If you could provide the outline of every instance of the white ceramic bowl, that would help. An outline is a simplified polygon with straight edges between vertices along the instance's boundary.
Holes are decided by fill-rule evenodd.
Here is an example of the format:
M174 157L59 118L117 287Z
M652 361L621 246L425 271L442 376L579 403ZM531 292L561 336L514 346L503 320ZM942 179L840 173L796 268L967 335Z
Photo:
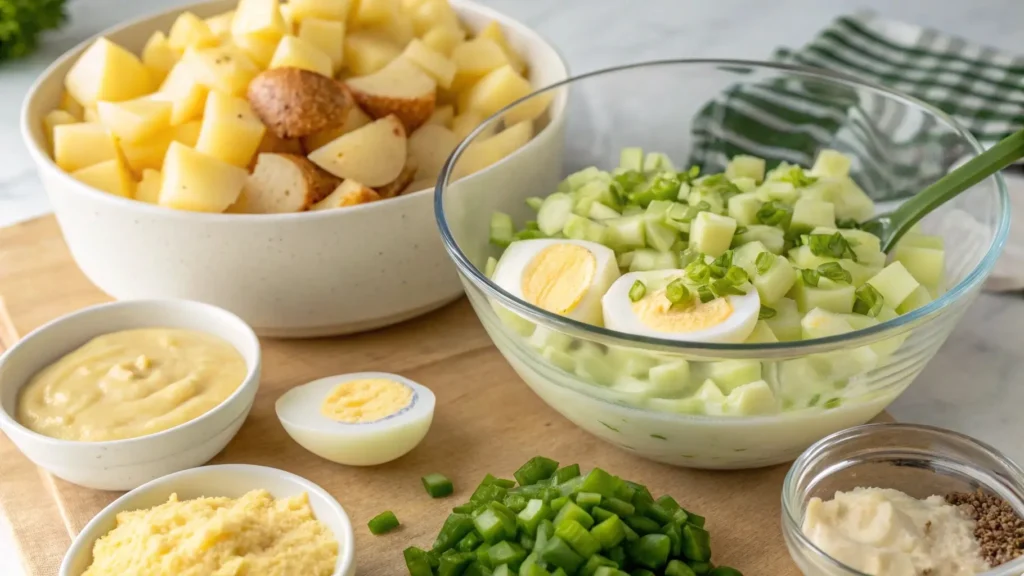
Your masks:
M332 576L355 576L355 550L352 526L346 512L332 496L316 484L294 474L278 469L254 465L228 464L188 469L154 480L124 495L109 505L93 518L77 536L65 556L60 568L59 576L80 576L92 562L93 543L116 526L116 516L119 512L149 508L165 503L172 493L176 493L181 501L203 497L224 497L237 498L252 490L265 489L275 498L286 498L307 492L310 505L316 518L332 531L339 544L339 556Z
M161 476L203 464L222 450L238 431L249 412L259 385L261 362L260 342L249 326L234 314L211 305L183 300L149 301L138 300L106 304L84 309L55 320L33 331L0 358L0 428L31 461L60 478L85 487L108 490L130 490ZM246 379L231 396L210 411L195 419L158 433L131 439L96 442L70 441L41 435L19 424L14 418L19 391L37 372L97 336L113 332L147 327L165 327L197 330L220 337L236 348L245 360L247 368Z
M68 52L43 73L28 94L22 112L21 130L75 261L94 285L115 298L183 298L216 304L240 315L262 336L309 337L351 333L389 325L426 313L460 297L463 289L439 238L432 207L431 189L372 204L330 211L272 215L205 214L176 211L113 196L80 183L59 169L49 156L41 118L58 105L65 75L92 38ZM526 197L526 190L554 188L560 176L564 137L564 98L553 103L550 123L527 145L503 161L467 179L466 185L500 186ZM511 43L528 61L534 86L548 85L567 78L566 64L547 42L523 25L495 11L464 0L450 0L465 24L478 30L492 20L500 22ZM138 54L153 30L167 31L177 15L186 9L205 17L233 8L237 0L218 0L175 9L107 30L101 34Z

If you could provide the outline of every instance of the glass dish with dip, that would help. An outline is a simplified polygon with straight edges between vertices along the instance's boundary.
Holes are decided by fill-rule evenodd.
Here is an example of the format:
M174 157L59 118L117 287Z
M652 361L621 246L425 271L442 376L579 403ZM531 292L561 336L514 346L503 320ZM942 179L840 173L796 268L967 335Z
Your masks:
M794 463L785 480L782 493L782 527L789 552L803 574L811 576L887 576L919 573L910 567L929 551L913 544L914 532L920 530L942 563L930 572L931 576L969 576L976 573L991 576L1017 576L1024 573L1024 556L985 570L981 557L966 557L969 553L980 554L980 547L973 542L974 521L943 501L951 494L981 494L999 499L1019 517L1024 517L1024 471L992 447L955 432L927 426L897 423L862 425L830 435L807 449ZM859 564L859 570L831 556L824 549ZM961 571L950 571L953 563L959 563Z

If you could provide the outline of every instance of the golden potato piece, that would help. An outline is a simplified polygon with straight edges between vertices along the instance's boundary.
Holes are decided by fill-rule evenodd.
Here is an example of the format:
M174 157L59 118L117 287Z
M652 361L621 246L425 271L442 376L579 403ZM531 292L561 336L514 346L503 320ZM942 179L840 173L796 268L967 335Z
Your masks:
M378 193L374 190L352 179L348 179L341 184L330 194L322 200L314 205L311 210L321 210L351 206L373 202L381 199Z
M265 153L258 156L256 165L252 174L248 176L244 187L245 211L249 213L284 213L305 211L332 192L339 183L338 179L324 171L302 156L283 154Z
M380 187L375 188L381 199L391 198L401 194L410 183L414 180L417 173L417 161L414 157L410 156L398 177L392 182Z
M386 185L397 178L405 165L407 157L407 138L402 123L393 114L344 135L322 146L309 155L310 160L334 175L346 179L353 179L370 187Z
M439 174L444 163L461 140L457 135L450 130L440 125L428 124L423 126L411 135L408 141L409 157L415 159L418 168L415 175L416 179L436 179Z
M436 100L436 82L416 65L403 58L398 58L376 73L366 76L349 79L346 84L358 105L372 117L379 119L393 114L400 119L408 132L413 131L425 122L433 112Z
M256 77L248 87L248 99L253 109L265 125L278 137L288 139L300 138L341 126L353 105L352 98L337 81L316 73L296 68L280 68L265 71Z
M169 146L163 165L163 177L159 197L159 205L175 209L205 212L222 212L236 201L245 183L248 174L246 170L197 151L174 140Z
M344 122L341 126L328 130L321 131L301 139L303 148L307 154L311 153L325 144L343 135L373 122L373 119L364 112L357 106L353 105Z
M485 139L473 142L465 151L456 165L454 170L456 179L484 169L500 161L526 144L532 136L532 124L528 122L521 122Z

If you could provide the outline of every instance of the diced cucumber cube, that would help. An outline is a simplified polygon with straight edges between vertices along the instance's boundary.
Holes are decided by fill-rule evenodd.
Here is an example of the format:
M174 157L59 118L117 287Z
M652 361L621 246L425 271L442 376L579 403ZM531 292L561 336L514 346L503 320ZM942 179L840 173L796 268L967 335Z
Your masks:
M524 338L532 335L537 326L533 323L499 303L492 300L490 304L499 320L506 326Z
M591 206L587 215L590 218L594 220L605 220L617 218L621 216L621 214L615 210L599 202L595 202Z
M737 227L736 219L707 212L702 212L692 221L690 235L690 248L706 254L716 258L729 249L733 235Z
M897 309L897 313L905 314L925 305L929 303L933 300L929 291L924 285L917 287L900 305Z
M900 305L920 284L898 260L891 263L866 282L876 289L883 296L886 305L896 310Z
M629 267L630 272L669 269L677 268L677 261L675 252L664 252L647 249L633 251L633 257Z
M690 194L691 188L690 184L686 182L682 182L680 186L679 190L677 194L677 200L681 202L687 202Z
M789 294L796 302L800 311L805 314L814 309L819 308L839 314L852 312L855 299L855 287L851 284L837 284L825 278L820 279L818 287L806 286L799 276Z
M874 215L875 208L874 203L871 199L851 178L840 179L840 189L835 201L835 215L837 219L852 219L858 222L862 222L870 218Z
M739 225L746 226L756 225L758 222L756 215L763 203L754 193L743 193L731 197L728 201L728 216L732 217Z
M871 370L877 367L879 363L878 354L869 346L860 346L838 352L825 353L811 355L806 359L821 373L829 380L838 381L844 380Z
M758 320L751 334L745 342L748 343L775 343L779 341L765 320Z
M849 259L842 259L838 260L833 258L817 256L812 253L809 247L805 245L790 250L789 254L793 264L799 268L814 269L825 263L836 262L851 274L852 284L856 289L881 270L880 266L875 266L853 261Z
M648 375L649 371L660 363L657 359L644 351L621 348L610 348L607 355L608 361L620 374L640 378Z
M932 289L942 287L944 280L944 250L907 245L902 242L894 249L894 259L903 264L906 269L918 282Z
M490 224L490 235L489 239L491 243L503 247L507 246L512 242L514 233L514 225L511 217L507 214L499 212L492 213Z
M645 233L647 245L658 251L665 252L670 250L678 237L678 233L676 229L664 223L655 221L647 220L645 223Z
M541 352L542 358L564 371L569 372L574 372L575 366L575 361L572 356L565 352L552 347L546 347Z
M789 298L781 298L773 304L772 308L776 310L776 316L765 320L775 336L781 341L793 341L801 339L801 316L798 305L795 301Z
M648 380L660 390L671 391L682 394L689 385L690 377L690 370L689 363L684 360L676 360L678 361L669 362L652 367L648 373Z
M852 326L854 330L862 330L876 325L880 323L878 319L861 314L854 313L850 314L845 314L839 315Z
M652 220L662 220L666 218L669 212L676 203L668 200L653 200L648 205L645 212L645 217Z
M717 214L723 214L727 211L721 194L716 191L694 186L690 191L687 197L687 203L691 206L698 206L702 201L711 207L707 211Z
M774 226L762 225L750 225L745 232L736 236L735 240L737 245L741 245L756 241L760 242L771 252L778 255L782 254L785 243L785 236L783 230Z
M597 203L596 199L583 197L585 198L577 198L574 205L573 212L576 215L583 217L587 217L592 206Z
M851 229L837 230L831 227L818 227L811 231L812 234L833 234L838 231L850 244L857 258L857 263L865 265L881 267L885 265L886 255L881 252L880 239L872 234L861 230Z
M737 387L730 392L724 404L724 409L728 414L747 415L755 415L772 414L779 411L779 405L769 385L763 380L757 380Z
M816 269L821 264L838 261L833 258L814 255L809 246L803 245L798 247L794 248L789 251L789 257L794 265L800 268L809 269Z
M804 339L822 338L852 332L854 329L846 319L844 314L836 313L820 308L814 308L805 314L801 322L802 335Z
M665 154L657 152L651 152L646 155L644 159L643 168L644 173L645 172L670 171L675 172L676 168L670 159Z
M762 305L770 307L790 291L796 281L797 274L791 263L784 256L777 256L769 270L763 274L756 272L752 277L752 283L758 292Z
M898 245L903 246L909 246L923 248L928 248L942 250L944 249L944 242L942 237L933 235L929 235L913 231L905 234L900 240Z
M759 253L766 252L771 252L761 242L756 240L741 245L733 250L733 264L742 268L752 277L756 275L756 260Z
M562 231L574 208L574 200L569 194L557 192L547 196L538 213L537 217L538 227L541 232L548 236L552 236L557 233Z
M631 251L622 253L617 256L617 264L620 269L628 269L634 257L634 253Z
M565 180L571 190L576 190L582 187L592 181L606 177L606 173L595 167L591 166L569 175Z
M760 362L751 360L724 360L707 364L707 376L714 381L720 390L727 394L741 385L761 379L762 375Z
M841 195L843 187L842 180L838 178L819 178L818 180L803 189L801 195L802 198L813 199L832 203L836 202L836 199Z
M608 227L606 241L616 252L621 252L645 247L646 240L645 235L644 218L638 215L632 215L604 220L603 224Z
M570 214L562 231L567 238L579 240L585 240L598 243L604 243L607 232L606 226L575 214Z
M624 206L622 210L622 215L625 217L630 216L639 215L644 213L644 208L638 205L631 205Z
M626 170L641 171L643 168L643 152L641 148L637 147L629 147L623 149L620 153L619 169Z
M725 400L725 396L721 390L714 381L710 379L706 379L693 395L693 397L706 402L721 402Z
M742 177L740 178L731 179L730 182L742 193L751 193L755 191L757 187L757 183L754 179Z
M807 233L817 227L835 228L835 207L832 203L808 198L800 198L794 205L790 229L794 233Z
M811 175L819 177L832 177L839 178L848 176L850 171L851 159L847 156L835 150L829 149L823 149L819 153L814 164L810 171Z
M772 181L766 181L754 192L758 197L765 202L773 200L781 201L788 204L792 204L799 198L800 193L794 185L790 182Z
M596 346L583 341L580 348L572 353L576 360L575 373L583 379L602 385L609 385L613 383L615 374L611 364L602 350Z
M786 401L798 407L805 407L820 404L820 392L829 385L825 375L821 372L806 358L783 361L777 364L778 370L777 382L778 395Z
M725 172L726 177L731 180L739 178L749 178L759 183L764 179L766 163L764 159L748 155L738 155L732 157L728 163Z
M561 351L567 351L574 341L572 337L568 335L539 325L533 332L528 341L528 344L537 350L550 349Z

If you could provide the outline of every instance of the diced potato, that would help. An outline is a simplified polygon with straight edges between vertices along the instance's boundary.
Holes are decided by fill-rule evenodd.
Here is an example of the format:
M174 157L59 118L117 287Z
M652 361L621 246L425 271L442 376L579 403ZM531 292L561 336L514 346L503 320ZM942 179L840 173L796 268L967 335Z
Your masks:
M484 121L485 117L478 112L470 111L454 116L452 123L452 131L458 136L460 140L464 139ZM477 137L482 138L487 136L487 134L482 134ZM493 131L496 125L490 129Z
M212 32L206 22L191 12L184 12L175 21L168 34L168 42L171 48L181 52L191 47L196 48L202 48L216 46L220 40L217 35Z
M365 26L386 23L394 20L399 12L400 3L399 0L360 0L356 4L355 11L352 15L352 20L355 24Z
M485 38L477 38L457 45L452 52L451 59L456 64L457 71L452 90L460 91L468 87L488 73L504 66L509 65L509 61L501 47L495 41Z
M201 127L201 122L193 121L175 126L141 142L118 142L118 146L130 169L138 176L144 175L145 170L160 170L167 150L172 141L176 141L193 148L197 142Z
M532 124L524 122L512 126L493 136L472 143L465 151L455 167L455 177L458 178L486 168L505 158L526 144L533 135Z
M504 113L503 118L507 124L517 123L527 121L531 121L541 116L548 108L554 96L554 92L545 92L533 96Z
M160 190L162 183L162 174L156 170L147 169L143 171L142 177L135 190L134 199L152 204L158 204Z
M341 136L373 122L373 119L368 115L359 107L352 107L347 116L344 123L338 128L327 130L302 138L302 145L307 154L312 152Z
M117 159L117 152L113 138L107 129L99 123L76 123L55 126L53 131L54 147L54 160L61 169L69 173L109 160Z
M231 38L231 29L235 11L231 10L206 19L205 22L210 31L221 40L227 40Z
M338 72L342 67L344 60L344 50L345 22L315 18L307 18L300 24L298 37L328 55L331 59L333 72Z
M505 54L510 64L517 73L522 74L526 69L525 63L521 56L511 47L498 22L492 21L477 34L477 38L486 38L492 40L500 46Z
M184 62L179 62L172 69L157 92L150 96L156 100L164 100L172 103L171 125L179 125L199 117L202 112L208 90L197 78Z
M62 94L59 106L60 109L66 111L80 121L84 118L84 107L71 96L67 91L63 91Z
M207 99L199 138L195 148L198 151L223 161L242 167L248 166L264 135L266 128L254 112L246 100L216 92L212 92Z
M315 18L339 21L345 22L348 17L351 5L351 0L290 0L286 6L290 7L291 16L295 24L299 24L308 18Z
M457 15L446 0L427 0L412 8L408 13L412 18L415 33L419 36L423 36L432 29L440 27L459 29L460 27Z
M146 97L133 100L118 102L108 102L102 101L97 103L97 110L102 124L119 140L129 142L139 142L170 127L170 121L173 105L169 102Z
M45 116L43 121L44 129L52 152L54 139L54 128L59 125L72 124L77 123L78 119L65 110L60 109L56 109L51 111Z
M297 37L291 36L285 36L279 43L269 65L270 69L276 68L289 67L304 69L329 77L333 77L333 63L331 57L310 43Z
M434 124L443 126L449 128L451 128L454 115L454 108L450 105L435 107L434 113L430 116L426 122L426 124Z
M286 34L294 35L296 30L296 22L294 18L292 5L288 4L282 4L279 9L280 12L285 25ZM240 200L240 202L244 202L244 191ZM231 210L229 207L229 213Z
M325 198L313 205L310 209L316 211L334 208L339 208L367 203L380 200L380 197L376 191L352 179L347 179Z
M344 47L345 61L348 68L354 76L362 76L371 74L381 69L400 55L401 49L392 42L378 35L365 32L349 32L344 39Z
M444 88L450 88L456 72L455 64L443 55L431 49L419 39L413 39L406 47L402 56L415 64L434 79L438 85Z
M201 153L178 142L171 142L163 166L163 181L160 189L159 204L166 207L184 210L208 212L222 212L236 201L245 183L248 174L246 170Z
M466 104L467 109L475 111L485 116L490 116L519 99L531 93L532 89L530 83L516 72L511 65L506 65L487 74L469 89Z
M85 108L83 116L84 122L89 123L99 123L100 121L98 113L96 107L89 107Z
M415 179L436 179L439 174L444 163L461 140L454 133L443 126L431 124L426 124L411 134L408 140L408 153L411 159L415 159L417 168Z
M381 36L395 43L400 46L404 46L415 38L414 27L411 17L407 14L398 12L394 18L386 22L367 26L361 29Z
M171 48L166 37L162 31L155 31L147 42L142 53L142 61L150 73L155 82L162 82L170 71L180 58L181 53Z
M392 114L399 118L410 133L424 123L433 112L436 99L436 84L434 80L414 64L403 58L399 58L394 60L384 68L371 75L349 79L346 84L357 104L371 116L375 118L382 118Z
M263 153L259 156L251 174L247 179L243 192L246 213L283 213L298 212L306 210L330 194L340 183L339 179L325 172L304 157L286 154Z
M86 167L71 173L72 177L90 186L121 197L132 198L134 191L134 181L121 160L116 158Z
M420 36L424 44L433 50L449 58L457 45L463 42L466 36L466 32L457 26L444 25L432 28Z
M232 23L231 30L232 36L255 36L270 41L277 41L283 36L290 33L280 11L280 4L278 0L239 0Z
M397 178L405 165L407 156L407 138L401 122L396 116L388 116L342 136L324 145L309 155L310 160L325 170L345 180L350 178L372 187L386 185Z
M86 107L94 106L98 100L119 101L132 99L146 94L152 91L154 83L148 70L138 57L105 38L100 38L84 52L65 77L65 88L76 101Z
M190 48L186 50L182 59L199 83L212 90L218 90L224 93L236 96L244 96L247 88L252 79L260 72L259 68L239 49L233 46L222 46L206 48Z
M239 35L233 37L232 41L236 47L244 53L261 69L268 68L279 43L260 36L254 35Z

